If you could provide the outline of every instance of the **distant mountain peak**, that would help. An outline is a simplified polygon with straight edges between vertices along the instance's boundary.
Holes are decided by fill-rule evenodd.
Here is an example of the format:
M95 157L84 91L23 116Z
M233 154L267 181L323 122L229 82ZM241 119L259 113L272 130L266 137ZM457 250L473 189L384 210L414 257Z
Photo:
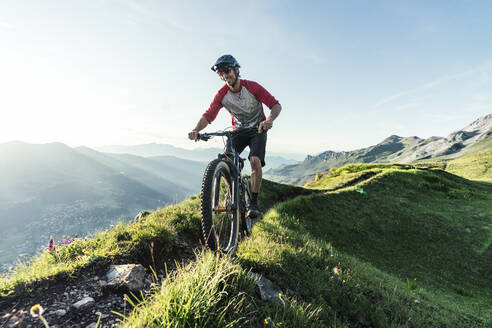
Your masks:
M402 140L403 138L403 137L396 135L392 135L386 138L381 142L378 144L384 144L398 142Z
M406 137L392 135L375 145L357 150L337 152L329 150L322 152L317 155L308 155L303 162L285 167L281 167L269 171L269 176L276 181L302 184L313 177L315 173L325 172L335 167L339 167L351 163L373 163L396 162L405 163L432 158L450 159L468 153L489 148L492 143L492 113L477 119L462 129L454 132L445 137L434 136L426 139L422 139L416 136Z

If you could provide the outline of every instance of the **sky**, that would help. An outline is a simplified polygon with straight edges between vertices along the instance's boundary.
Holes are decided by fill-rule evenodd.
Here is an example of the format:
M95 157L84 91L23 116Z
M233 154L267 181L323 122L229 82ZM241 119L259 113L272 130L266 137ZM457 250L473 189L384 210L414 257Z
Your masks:
M381 1L376 0L342 1L242 1L54 0L29 1L1 0L0 5L0 143L17 140L33 143L62 142L73 147L83 145L91 147L114 144L127 145L156 142L187 148L216 146L221 140L197 144L187 139L187 134L195 125L223 83L210 68L222 54L233 54L240 64L242 78L258 82L280 101L283 109L268 136L267 149L271 151L313 154L328 150L351 150L374 145L390 135L429 137L447 135L492 112L492 32L492 1L443 0ZM231 125L230 115L223 109L218 117L205 131L223 130Z

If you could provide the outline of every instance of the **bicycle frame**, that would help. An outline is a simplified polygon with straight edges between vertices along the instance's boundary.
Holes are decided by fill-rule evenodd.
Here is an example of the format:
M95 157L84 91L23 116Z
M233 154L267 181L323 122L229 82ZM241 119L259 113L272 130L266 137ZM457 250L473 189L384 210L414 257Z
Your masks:
M233 203L231 209L218 209L217 204L213 204L214 211L236 210L239 203L238 194L239 196L239 183L240 183L242 167L241 167L240 163L242 160L244 167L244 160L241 159L238 152L233 148L231 138L241 132L251 129L257 129L255 128L239 128L238 130L232 131L217 132L200 134L198 135L198 139L206 141L215 136L226 136L227 140L224 152L218 155L218 158L224 160L229 166L231 170L232 174L234 178L232 182L233 184ZM249 193L247 186L243 186L245 191ZM233 155L232 161L228 155Z

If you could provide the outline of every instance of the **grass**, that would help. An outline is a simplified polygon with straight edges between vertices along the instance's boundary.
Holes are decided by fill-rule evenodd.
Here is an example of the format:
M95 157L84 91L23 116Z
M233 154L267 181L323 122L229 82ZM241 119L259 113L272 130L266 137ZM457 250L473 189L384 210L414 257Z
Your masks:
M353 186L326 193L300 197L277 206L254 228L252 237L240 246L239 257L245 265L273 277L282 287L291 289L293 294L315 305L328 304L328 310L319 313L319 320L329 323L334 311L348 326L484 327L492 323L491 303L492 295L492 251L489 246L492 226L492 184L472 182L439 170L426 170L390 165L375 167L371 165L350 165L319 180L322 185L328 180L331 187L346 184L343 176L377 170L378 174ZM362 187L365 193L357 192Z
M208 251L197 252L195 261L168 274L148 299L134 297L135 311L125 315L124 327L489 327L492 323L492 248L492 183L484 181L471 181L444 171L448 163L406 165L394 164L353 164L338 169L310 184L308 189L263 181L260 205L266 217L254 226L252 235L241 243L236 258L222 257ZM19 266L8 276L0 279L0 293L16 295L35 283L61 275L73 275L83 266L111 262L117 259L149 259L149 248L153 241L158 245L157 266L163 266L163 260L172 250L178 239L184 236L198 240L200 236L199 197L194 197L178 205L158 211L135 223L116 226L95 236L58 249L57 253L41 253L32 263ZM263 274L284 290L280 302L268 303L260 300L253 281L248 275L249 269Z
M449 172L469 179L476 180L492 182L492 150L482 152L474 153L448 162L445 169Z
M491 223L491 184L469 181L442 171L390 165L375 167L362 165L346 167L335 178L375 169L379 173L352 186L344 178L336 190L326 193L313 193L282 202L277 202L294 190L267 181L262 203L274 206L254 228L252 236L240 244L237 259L222 258L203 252L190 269L182 269L166 278L154 297L144 302L126 321L125 327L229 327L233 326L256 327L459 327L487 327L492 322L490 276L491 252L487 245ZM264 274L283 289L282 302L270 304L259 300L246 273L250 269ZM365 193L357 192L362 187Z
M305 184L306 188L322 190L333 190L357 184L358 182L369 179L371 177L380 173L384 170L393 169L408 170L416 167L411 165L403 164L349 164L339 168L334 168L330 170L330 172L322 176L317 175L314 181L310 181Z
M280 303L268 304L256 298L253 278L248 277L247 271L234 260L228 257L222 257L209 251L197 253L197 260L188 268L180 267L172 274L167 276L151 298L146 300L141 300L135 310L127 318L121 327L263 327L267 326L278 327L285 326L302 327L318 325L315 320L318 310L298 302L285 301Z

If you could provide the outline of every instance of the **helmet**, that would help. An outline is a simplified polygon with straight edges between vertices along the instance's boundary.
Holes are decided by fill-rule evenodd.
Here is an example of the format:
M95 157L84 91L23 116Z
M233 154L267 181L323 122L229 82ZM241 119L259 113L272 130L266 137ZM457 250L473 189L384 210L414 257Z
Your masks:
M231 55L224 55L220 57L219 57L216 62L211 68L212 70L216 72L224 68L231 67L240 67L240 66L236 59Z

